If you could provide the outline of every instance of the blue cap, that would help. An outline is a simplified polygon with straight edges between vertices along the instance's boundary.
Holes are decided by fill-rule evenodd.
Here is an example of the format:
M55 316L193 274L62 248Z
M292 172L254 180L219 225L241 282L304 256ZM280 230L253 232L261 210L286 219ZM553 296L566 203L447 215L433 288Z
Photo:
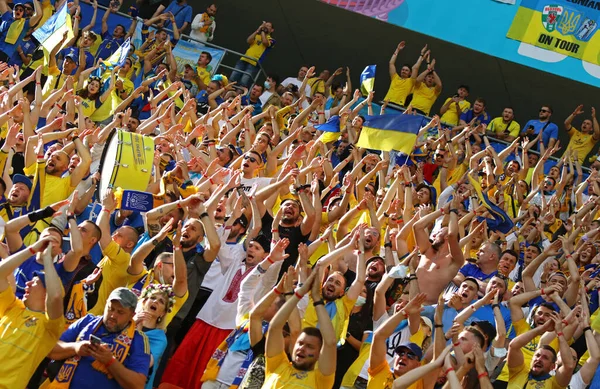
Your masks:
M43 271L34 271L33 273L33 277L38 277L46 289L46 285L45 274Z
M19 174L14 174L12 178L13 184L13 185L17 183L21 183L27 186L30 191L33 185L31 180L27 177L23 175Z
M394 352L395 354L399 353L402 349L407 349L417 356L417 357L419 361L422 359L423 355L422 349L416 344L411 342L404 342L400 344L395 348Z

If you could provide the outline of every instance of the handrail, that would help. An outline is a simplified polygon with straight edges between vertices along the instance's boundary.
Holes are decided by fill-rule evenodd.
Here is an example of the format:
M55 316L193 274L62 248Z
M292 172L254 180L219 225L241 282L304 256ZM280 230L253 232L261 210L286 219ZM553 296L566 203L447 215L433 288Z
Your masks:
M208 42L202 42L186 34L180 33L180 40L185 37L185 40L193 41L202 45L203 46L207 46L224 51L223 58L227 54L232 54L242 58L247 58L256 62L259 68L259 70L256 75L252 79L252 84L248 88L249 91L257 82L258 78L262 75L266 78L266 73L262 65L257 58L252 57L224 47ZM251 74L245 71L238 70L230 66L222 64L223 60L222 60L216 65L215 71L221 67L237 71L246 75L251 76ZM133 20L132 16L121 11L112 12L128 19ZM96 5L100 9L106 10L110 8L99 4L98 4ZM136 20L143 23L144 19L136 16ZM173 30L165 28L162 30L173 33Z

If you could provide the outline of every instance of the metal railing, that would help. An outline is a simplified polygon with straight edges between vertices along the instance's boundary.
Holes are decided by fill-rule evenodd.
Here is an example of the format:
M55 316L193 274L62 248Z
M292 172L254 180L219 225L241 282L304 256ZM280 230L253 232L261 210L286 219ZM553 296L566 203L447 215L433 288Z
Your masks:
M504 140L496 138L490 135L486 135L490 142L491 143L495 143L500 144L506 146L510 145L513 142L508 142ZM407 109L403 107L389 102L385 110L390 109L402 113ZM592 171L590 168L582 166L583 172L588 174ZM417 114L419 116L423 117L424 120L430 120L433 118L428 116ZM539 151L530 149L529 152L540 155ZM560 159L555 157L550 157L549 159L556 162ZM385 102L380 100L379 107Z
M266 79L266 72L257 58L251 57L233 50L208 42L203 42L191 37L190 35L180 33L180 40L182 39L195 42L202 46L208 46L219 50L223 50L224 54L220 61L217 64L214 70L215 74L218 69L222 68L248 75L252 80L252 84L248 86L248 90L251 90L261 75ZM255 76L245 71L238 70L231 66L222 63L227 54L235 55L238 59L245 58L255 61L259 70ZM133 21L133 17L130 15L120 11L118 11L113 13ZM97 7L106 11L108 7L98 4ZM144 19L136 17L137 23L143 23ZM163 30L172 34L174 32L170 29L164 28Z

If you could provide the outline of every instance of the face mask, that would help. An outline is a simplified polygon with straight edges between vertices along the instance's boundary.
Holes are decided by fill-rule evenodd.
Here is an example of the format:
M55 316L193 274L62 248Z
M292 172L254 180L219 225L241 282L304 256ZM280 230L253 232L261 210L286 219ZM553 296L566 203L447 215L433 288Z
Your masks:
M360 296L356 299L355 306L359 306L357 307L363 306L366 302L366 297Z
M271 85L270 82L266 81L265 80L264 85L265 89L270 89Z

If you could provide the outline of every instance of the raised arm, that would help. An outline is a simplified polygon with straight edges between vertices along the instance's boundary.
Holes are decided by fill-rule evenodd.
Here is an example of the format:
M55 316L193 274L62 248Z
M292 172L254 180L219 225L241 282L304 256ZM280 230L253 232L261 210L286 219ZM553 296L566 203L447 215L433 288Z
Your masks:
M187 271L187 267L181 248L180 239L181 241L181 233L182 225L181 220L178 224L176 232L173 239L173 253L174 259L173 264L174 268L173 291L176 297L182 297L188 292Z

